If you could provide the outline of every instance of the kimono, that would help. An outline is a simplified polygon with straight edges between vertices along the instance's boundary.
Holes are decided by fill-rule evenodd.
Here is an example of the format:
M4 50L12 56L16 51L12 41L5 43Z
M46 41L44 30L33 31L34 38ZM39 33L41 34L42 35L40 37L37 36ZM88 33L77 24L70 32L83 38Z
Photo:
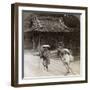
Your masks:
M74 57L69 53L64 53L62 58L63 62L69 65L70 63L70 62L74 61Z
M47 65L50 64L50 60L49 55L50 54L49 51L44 51L43 56L43 62L47 64Z
M43 60L43 65L46 66L49 64L50 64L50 58L49 57L50 53L48 49L42 49L40 54L40 58L44 59Z
M63 62L68 64L72 61L74 61L74 58L71 53L69 49L65 48L60 48L62 49L58 49L58 55L61 59L62 61L63 59Z

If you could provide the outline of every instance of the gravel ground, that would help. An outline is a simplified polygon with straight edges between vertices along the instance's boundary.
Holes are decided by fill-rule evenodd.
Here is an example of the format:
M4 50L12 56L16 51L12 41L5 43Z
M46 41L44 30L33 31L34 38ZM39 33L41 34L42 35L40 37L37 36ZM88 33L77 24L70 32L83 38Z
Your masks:
M67 70L66 69L62 62L58 57L58 59L52 58L50 60L49 70L48 71L44 69L43 65L42 64L42 59L39 59L41 58L34 53L36 52L30 52L29 50L25 50L24 53L24 77L36 77L51 76L65 76ZM70 66L72 69L73 73L69 73L68 75L79 75L80 73L80 62L79 58L73 62L71 62Z

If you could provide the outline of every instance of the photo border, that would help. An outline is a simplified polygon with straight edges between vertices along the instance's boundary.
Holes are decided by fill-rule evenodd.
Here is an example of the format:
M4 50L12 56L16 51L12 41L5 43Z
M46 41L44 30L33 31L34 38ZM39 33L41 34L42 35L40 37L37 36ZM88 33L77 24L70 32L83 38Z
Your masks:
M87 54L88 46L88 37L87 39L88 35L87 37L88 33L87 29L88 25L87 27L88 22L87 24L88 16L87 17L88 13L88 9L87 7L83 7L79 6L80 7L74 6L69 6L53 5L38 4L20 3L14 3L16 4L12 4L11 7L11 85L15 87L28 86L33 86L48 85L53 85L62 84L66 84L81 83L87 83L88 81L88 63L87 56L88 52ZM55 8L59 9L57 8L66 9L71 9L84 10L85 12L85 32L86 30L85 35L85 47L86 45L85 49L85 53L86 51L85 56L85 60L86 58L85 63L85 80L72 81L56 82L41 83L37 83L31 84L30 83L26 84L19 84L18 81L19 80L18 73L18 67L19 69L18 64L19 66L18 59L18 52L19 54L18 50L19 52L18 41L18 37L19 39L18 34L19 36L18 31L18 8L19 6L28 7L40 7L44 8L42 7L49 8Z

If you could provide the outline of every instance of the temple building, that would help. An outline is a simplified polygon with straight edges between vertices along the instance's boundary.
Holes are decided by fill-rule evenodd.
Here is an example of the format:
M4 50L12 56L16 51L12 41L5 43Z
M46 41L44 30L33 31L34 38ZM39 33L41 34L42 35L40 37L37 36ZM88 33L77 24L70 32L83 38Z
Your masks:
M63 42L65 45L65 47L71 48L73 47L78 48L80 47L80 25L78 25L79 27L70 27L66 24L65 23L64 17L63 13L62 15L51 15L35 14L31 14L26 17L24 17L24 28L23 26L24 30L24 48L27 48L36 50L40 49L41 45L47 44L50 45L51 49L53 50L57 48L58 47L58 43L60 42Z

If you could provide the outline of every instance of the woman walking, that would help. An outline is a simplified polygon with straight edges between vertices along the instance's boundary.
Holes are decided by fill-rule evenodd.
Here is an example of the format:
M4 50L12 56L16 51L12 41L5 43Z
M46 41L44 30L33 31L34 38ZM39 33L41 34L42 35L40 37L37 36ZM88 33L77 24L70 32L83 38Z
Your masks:
M70 62L74 60L74 58L71 53L69 49L65 48L64 49L64 45L65 44L61 43L57 50L57 54L60 59L65 67L67 71L65 75L66 75L71 72L72 73L74 74L71 68L70 67Z
M43 63L42 63L45 69L48 71L48 66L50 63L50 57L49 59L50 51L48 50L49 46L50 45L43 45L42 48L41 52L40 57L41 58L43 59Z
M63 49L63 53L64 52L62 57L62 61L65 66L67 70L66 75L71 72L73 74L74 74L71 68L70 67L70 62L74 60L74 57L73 57L68 49Z

